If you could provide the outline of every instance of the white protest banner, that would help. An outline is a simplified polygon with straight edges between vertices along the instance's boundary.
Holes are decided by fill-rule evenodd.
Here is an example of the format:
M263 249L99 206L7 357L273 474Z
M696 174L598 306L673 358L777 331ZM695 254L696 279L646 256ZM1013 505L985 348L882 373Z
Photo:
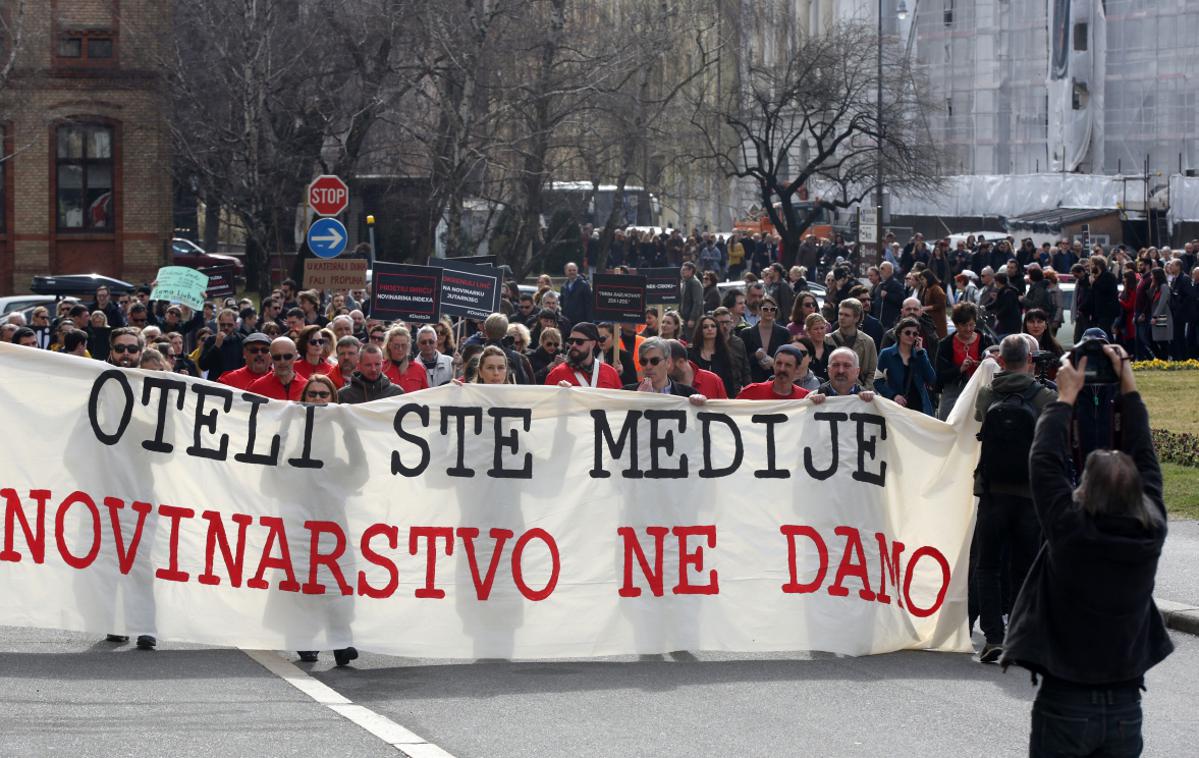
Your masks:
M659 653L675 650L768 651L811 649L858 655L905 649L970 651L966 625L966 571L973 513L970 476L978 453L971 407L983 370L964 391L949 425L880 399L830 398L825 403L714 401L698 408L674 396L551 387L451 385L364 405L314 407L268 400L191 377L122 369L72 356L0 344L0 422L11 438L0 480L3 531L0 546L0 625L156 635L162 640L290 650L356 647L406 656L537 658Z
M209 280L208 275L191 268L180 266L168 266L158 269L155 285L151 294L151 299L184 305L197 311L202 309Z

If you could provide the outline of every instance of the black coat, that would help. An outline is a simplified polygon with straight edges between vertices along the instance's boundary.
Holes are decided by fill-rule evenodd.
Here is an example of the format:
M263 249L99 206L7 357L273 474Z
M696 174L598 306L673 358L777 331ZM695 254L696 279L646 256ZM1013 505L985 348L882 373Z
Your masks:
M942 392L946 386L964 386L969 377L962 376L959 366L954 363L954 347L952 342L955 338L955 334L950 334L938 342L934 363L934 368L936 376L936 392ZM980 362L985 356L986 349L995 343L987 334L980 331L976 333L980 341L979 346L979 358Z
M876 311L875 315L885 329L893 328L898 319L905 296L903 283L896 275L890 278L882 280L879 285L871 307Z
M790 333L776 322L774 323L768 346L762 344L760 332L757 325L739 330L737 335L744 342L750 367L752 380L756 382L766 381L772 376L772 372L762 367L755 354L758 349L765 348L767 355L772 357L780 346L786 344L790 341Z
M1072 406L1057 401L1046 407L1038 422L1030 459L1033 501L1046 541L1037 557L1014 604L1001 662L1083 685L1139 684L1146 671L1172 653L1173 647L1152 597L1157 566L1167 531L1161 474L1150 434L1147 411L1138 393L1122 395L1123 449L1136 462L1156 523L1147 528L1128 516L1090 516L1074 503L1068 457Z
M1091 314L1093 318L1093 324L1101 328L1110 335L1113 330L1113 324L1122 317L1122 310L1118 300L1118 283L1113 273L1105 270L1096 278L1091 287Z
M689 397L698 393L693 387L672 381L670 394L682 397ZM627 391L637 391L639 386L638 382L625 384L622 388Z
M999 289L991 311L995 318L995 329L1001 336L1020 332L1022 327L1021 318L1022 314L1019 299L1020 295L1011 285Z

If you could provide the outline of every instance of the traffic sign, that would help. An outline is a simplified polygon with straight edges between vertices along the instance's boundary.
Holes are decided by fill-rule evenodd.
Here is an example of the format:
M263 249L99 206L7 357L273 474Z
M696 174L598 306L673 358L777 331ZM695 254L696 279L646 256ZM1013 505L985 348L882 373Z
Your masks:
M308 190L308 204L318 216L337 216L346 209L349 199L348 187L342 179L334 175L321 175L312 181Z
M868 208L864 206L860 208L859 225L859 242L872 244L878 242L878 212L876 208Z
M314 222L309 228L307 236L307 243L310 250L317 256L321 258L334 258L343 252L346 248L348 235L344 225L336 219L330 218L322 218Z

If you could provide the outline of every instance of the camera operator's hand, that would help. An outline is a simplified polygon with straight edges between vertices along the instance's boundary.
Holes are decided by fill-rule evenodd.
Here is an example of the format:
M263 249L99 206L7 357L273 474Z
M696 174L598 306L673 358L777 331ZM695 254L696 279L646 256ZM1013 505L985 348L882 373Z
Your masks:
M1080 358L1077 367L1073 364L1068 354L1063 357L1056 378L1058 400L1073 406L1078 394L1084 385L1087 357Z
M1112 362L1114 371L1120 378L1120 390L1122 394L1136 392L1136 384L1131 362L1123 347L1118 345L1108 345L1103 349Z

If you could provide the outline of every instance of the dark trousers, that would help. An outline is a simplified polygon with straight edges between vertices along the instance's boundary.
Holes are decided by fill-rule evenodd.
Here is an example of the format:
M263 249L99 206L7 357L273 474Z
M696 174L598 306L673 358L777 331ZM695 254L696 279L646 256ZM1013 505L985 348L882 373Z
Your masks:
M977 589L980 625L988 644L1002 644L1005 633L1003 615L1006 608L1004 586L1010 586L1013 595L1018 593L1035 555L1041 539L1040 529L1031 499L1012 495L988 493L980 498L975 534L977 556L975 584ZM1003 570L1005 547L1007 552L1009 569L1006 583Z
M1033 706L1029 758L1050 758L1087 756L1094 758L1135 758L1142 753L1142 711L1139 687L1131 686L1110 689L1099 687L1091 688L1046 678L1042 682Z

